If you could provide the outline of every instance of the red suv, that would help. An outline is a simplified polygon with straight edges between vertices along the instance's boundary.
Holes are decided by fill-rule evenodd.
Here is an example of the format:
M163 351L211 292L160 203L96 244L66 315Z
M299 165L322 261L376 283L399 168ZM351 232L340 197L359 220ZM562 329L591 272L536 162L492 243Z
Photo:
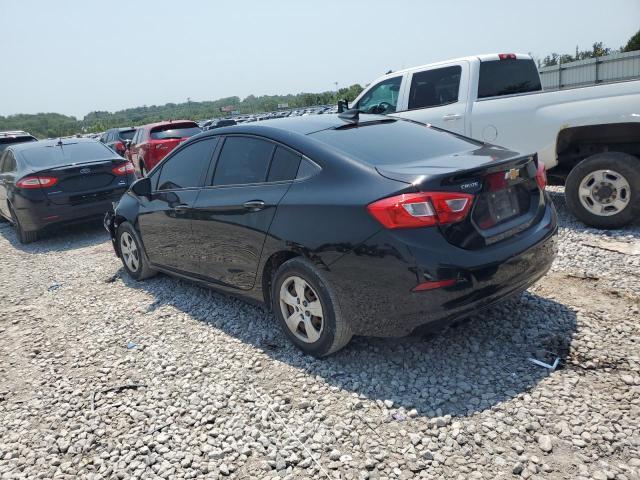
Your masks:
M144 125L138 128L126 152L126 156L133 163L137 176L146 176L149 171L180 143L190 137L203 131L195 122L186 120L179 120L177 121L168 121Z

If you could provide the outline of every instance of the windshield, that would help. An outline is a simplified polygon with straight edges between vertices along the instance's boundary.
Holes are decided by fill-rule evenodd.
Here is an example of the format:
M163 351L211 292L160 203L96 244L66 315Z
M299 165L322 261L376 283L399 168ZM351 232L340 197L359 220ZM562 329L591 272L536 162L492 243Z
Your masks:
M165 125L160 127L156 127L151 131L150 136L151 139L159 140L164 139L189 137L199 133L203 130L195 124L174 124L172 125Z
M506 60L484 61L480 63L478 94L478 98L482 98L516 94L538 91L542 90L539 74L534 61L530 59L516 60Z
M26 149L21 151L21 155L29 165L36 168L51 167L76 163L81 163L114 158L115 153L109 148L98 142L80 142L76 143L68 143L61 145L44 145Z
M310 135L315 138L337 148L352 157L372 165L384 165L410 163L429 158L465 151L476 148L480 143L416 123L408 121L397 120L384 122L368 123L357 127L323 130Z
M33 137L29 136L22 136L20 137L14 137L0 138L0 152L3 152L8 146L20 143L23 143L37 140Z
M124 131L120 131L119 134L119 138L122 140L132 140L134 135L135 135L136 130L126 130Z

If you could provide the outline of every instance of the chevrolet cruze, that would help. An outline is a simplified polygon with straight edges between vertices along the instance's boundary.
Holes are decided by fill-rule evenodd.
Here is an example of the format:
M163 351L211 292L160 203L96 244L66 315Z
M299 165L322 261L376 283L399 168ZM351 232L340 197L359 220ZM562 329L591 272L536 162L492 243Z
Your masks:
M104 219L116 252L130 276L141 281L159 271L261 302L273 310L289 340L305 352L321 358L345 346L353 335L392 336L405 335L420 325L465 317L525 290L548 271L556 253L556 212L544 189L546 181L544 170L534 155L524 155L415 122L349 111L342 114L289 118L217 129L192 137L164 159L146 178L138 180Z

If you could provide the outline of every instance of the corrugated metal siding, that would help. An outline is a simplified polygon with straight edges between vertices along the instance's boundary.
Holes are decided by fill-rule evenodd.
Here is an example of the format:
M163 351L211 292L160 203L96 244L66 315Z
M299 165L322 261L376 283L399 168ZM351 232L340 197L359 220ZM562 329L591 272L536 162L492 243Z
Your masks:
M640 78L640 51L632 51L634 52L618 53L591 59L577 61L539 69L544 90L555 90L563 88L569 88Z

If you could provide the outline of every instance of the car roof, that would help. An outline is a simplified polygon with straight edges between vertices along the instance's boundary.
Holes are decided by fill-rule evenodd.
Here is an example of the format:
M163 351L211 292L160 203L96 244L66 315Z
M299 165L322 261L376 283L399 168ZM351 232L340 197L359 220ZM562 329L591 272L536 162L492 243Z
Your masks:
M483 54L461 57L446 60L402 69L400 70L390 72L377 78L376 80L380 80L389 77L394 77L409 72L417 70L422 70L427 68L436 67L440 65L448 65L452 63L470 62L478 60L482 62L486 61L499 60L499 56L498 52L493 54ZM517 59L521 60L526 59L532 59L532 55L520 53L515 53Z
M275 129L284 132L292 132L304 135L308 135L323 130L332 129L353 123L350 120L342 118L337 114L325 114L327 115L301 116L269 119L260 122L244 123L233 126L219 128L208 132L215 135L231 133L247 133L247 134L264 132ZM359 123L389 120L388 116L365 114L359 114Z
M183 119L185 120L170 120L152 123L146 124L139 127L137 128L153 128L159 126L163 126L175 123L177 124L184 123L192 123L196 125L198 124L195 121L191 120Z
M0 137L5 138L10 137L31 136L33 136L24 131L20 130L13 130L11 131L0 131Z
M81 143L101 143L96 140L91 138L71 138L67 139L57 139L39 140L41 141L23 143L12 145L9 148L16 152L20 152L25 150L39 148L55 146L60 146L71 145Z

